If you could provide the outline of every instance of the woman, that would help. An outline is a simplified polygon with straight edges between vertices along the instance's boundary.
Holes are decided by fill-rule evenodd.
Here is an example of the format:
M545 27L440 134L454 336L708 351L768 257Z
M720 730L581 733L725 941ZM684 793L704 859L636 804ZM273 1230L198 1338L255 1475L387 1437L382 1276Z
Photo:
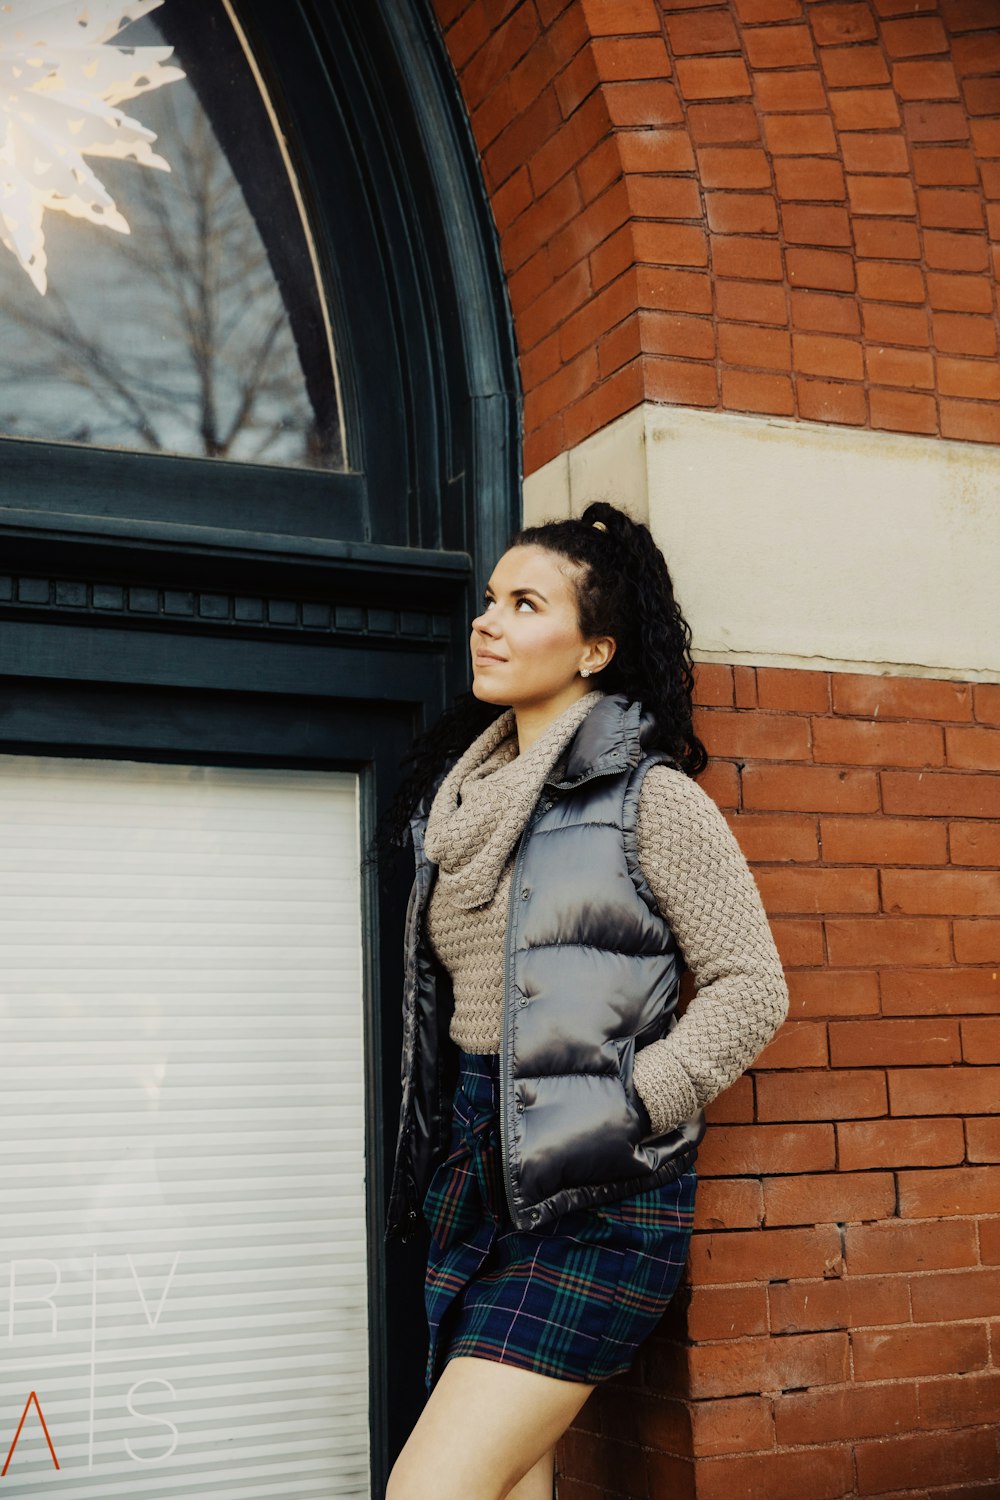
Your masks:
M407 923L402 1110L386 1236L407 1235L421 1216L431 1233L424 1295L429 1331L426 1404L390 1475L386 1500L552 1500L555 1445L598 1382L628 1369L680 1283L691 1234L704 1106L745 1071L788 1014L788 989L753 876L721 812L694 780L708 758L692 727L690 631L676 604L667 565L647 528L600 501L575 518L518 531L493 571L471 633L473 687L423 740L388 820L409 825L417 865ZM678 981L690 966L698 991L678 1022Z

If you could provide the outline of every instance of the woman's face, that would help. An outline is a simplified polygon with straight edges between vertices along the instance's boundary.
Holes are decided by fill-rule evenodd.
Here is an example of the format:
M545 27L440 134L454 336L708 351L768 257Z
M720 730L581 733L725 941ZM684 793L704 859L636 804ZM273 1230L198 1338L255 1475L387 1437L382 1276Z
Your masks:
M498 560L486 589L481 613L473 620L470 644L473 670L473 694L482 701L516 707L564 703L597 684L578 676L581 667L589 667L594 675L612 656L615 643L605 636L588 643L580 633L575 593L571 579L578 565L535 544L512 547Z

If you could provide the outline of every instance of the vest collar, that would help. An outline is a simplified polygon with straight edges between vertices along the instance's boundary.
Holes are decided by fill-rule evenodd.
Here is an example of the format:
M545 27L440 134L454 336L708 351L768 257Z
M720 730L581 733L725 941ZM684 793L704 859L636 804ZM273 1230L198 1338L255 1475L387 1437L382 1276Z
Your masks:
M605 694L584 719L563 756L546 778L544 784L559 790L568 790L593 777L634 768L642 758L654 725L652 714L642 711L642 705L620 692Z

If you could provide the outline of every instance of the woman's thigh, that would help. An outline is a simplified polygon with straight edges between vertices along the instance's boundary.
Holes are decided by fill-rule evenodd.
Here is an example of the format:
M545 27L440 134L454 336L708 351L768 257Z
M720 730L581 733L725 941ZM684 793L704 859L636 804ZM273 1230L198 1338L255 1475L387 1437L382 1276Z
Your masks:
M447 1362L390 1475L385 1500L503 1500L510 1490L561 1437L594 1389L594 1385L561 1380L507 1364L469 1356L456 1356Z

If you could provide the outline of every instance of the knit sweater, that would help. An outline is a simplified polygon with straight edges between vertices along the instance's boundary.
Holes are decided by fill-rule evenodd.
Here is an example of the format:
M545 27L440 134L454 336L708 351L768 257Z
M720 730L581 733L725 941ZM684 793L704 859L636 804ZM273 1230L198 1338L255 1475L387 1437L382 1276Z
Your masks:
M635 1057L634 1082L656 1133L664 1133L705 1106L744 1072L786 1019L789 1001L786 981L754 877L721 811L704 790L681 770L659 763L646 773L639 798L636 834L640 867L693 975L697 991L672 1033L644 1047ZM424 849L439 868L425 917L431 947L452 978L455 1002L450 1038L467 1052L496 1052L500 1049L503 994L503 948L516 843L550 772L556 766L584 718L603 694L593 689L557 716L523 754L519 754L515 715L508 709L472 742L443 780L429 810Z

